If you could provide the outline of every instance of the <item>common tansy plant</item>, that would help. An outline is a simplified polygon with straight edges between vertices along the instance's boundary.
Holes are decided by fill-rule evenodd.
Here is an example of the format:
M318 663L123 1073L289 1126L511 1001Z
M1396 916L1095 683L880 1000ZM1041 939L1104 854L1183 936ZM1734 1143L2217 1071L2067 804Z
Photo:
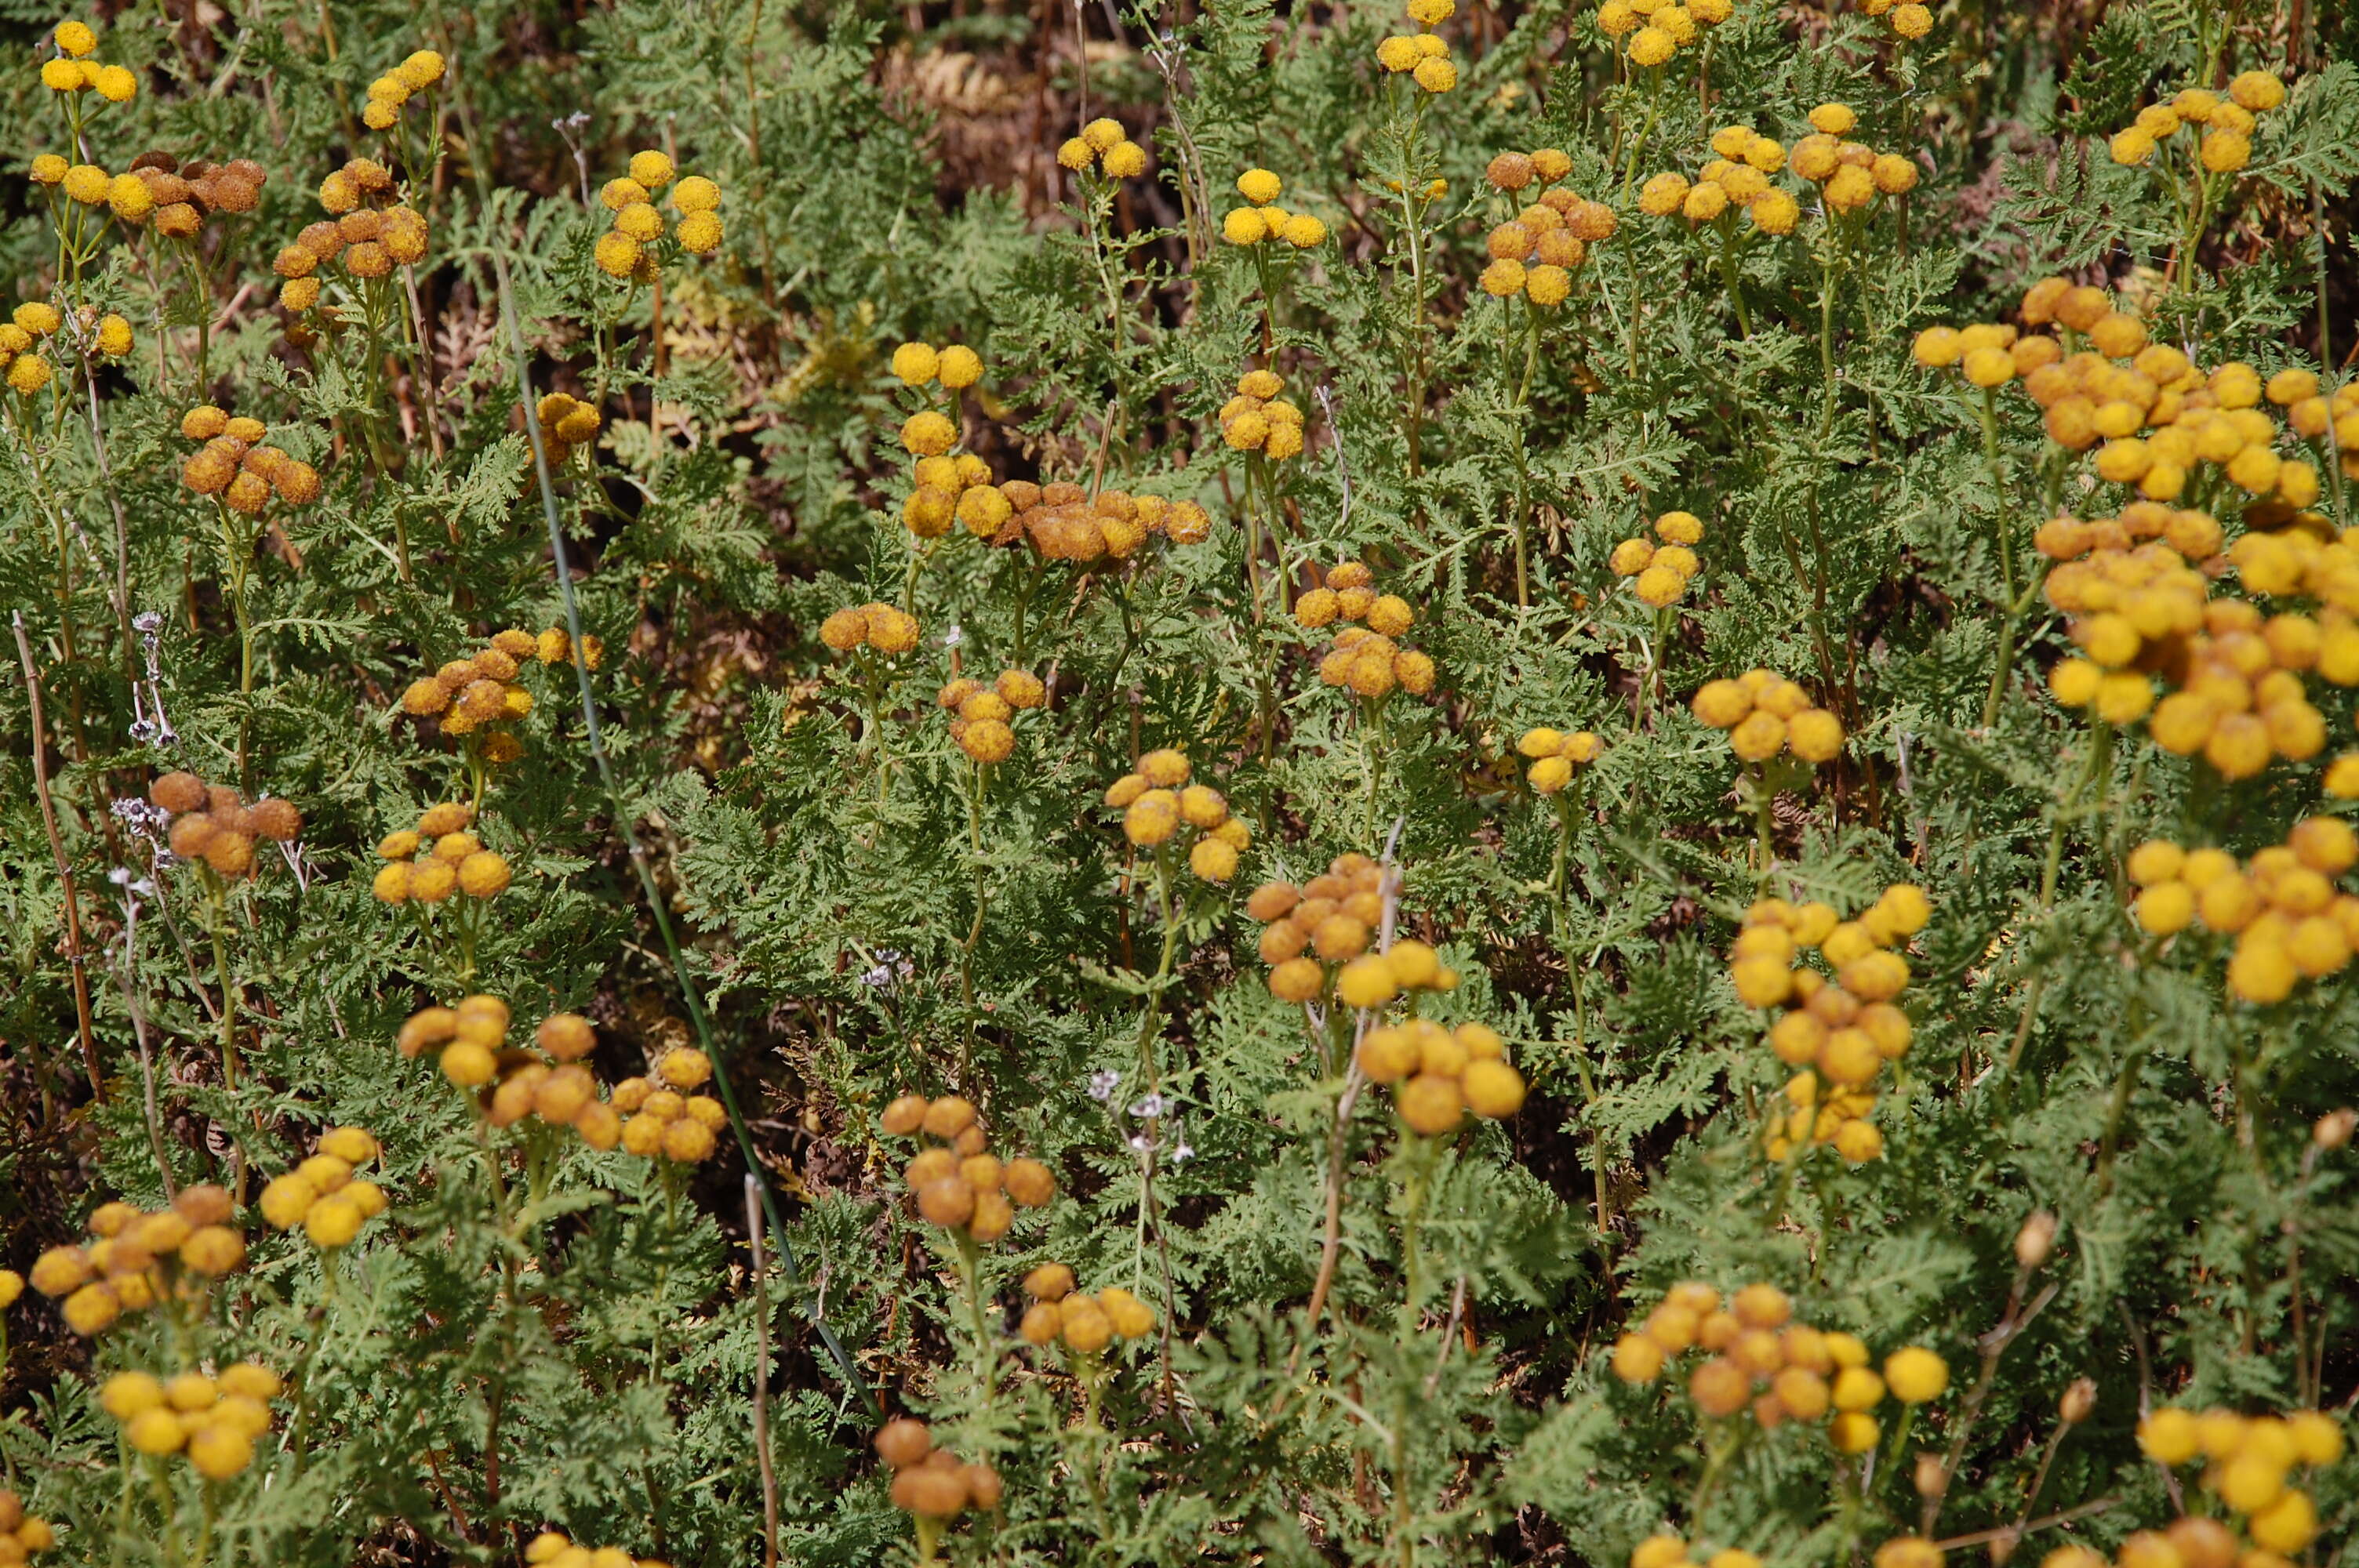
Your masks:
M752 1568L798 1563L1359 1568L2332 1568L2359 1534L2350 1433L2359 1270L2348 1217L2359 1098L2359 393L2349 291L2359 99L2351 6L2283 0L2081 6L2061 16L1895 0L1587 0L1558 12L1396 0L1377 8L612 5L396 9L259 1L19 16L0 341L0 1566Z

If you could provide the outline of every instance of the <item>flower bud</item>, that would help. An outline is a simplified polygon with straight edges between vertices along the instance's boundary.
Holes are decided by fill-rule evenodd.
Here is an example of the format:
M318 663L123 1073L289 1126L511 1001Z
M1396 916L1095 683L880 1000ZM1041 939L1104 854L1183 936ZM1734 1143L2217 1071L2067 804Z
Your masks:
M2359 1128L2359 1111L2350 1108L2343 1108L2321 1116L2314 1124L2312 1134L2313 1143L2321 1150L2339 1150L2350 1142L2355 1128Z
M2068 1387L2060 1400L2059 1411L2060 1419L2068 1425L2077 1425L2088 1419L2093 1411L2097 1391L2095 1383L2091 1378L2083 1377L2077 1379Z
M2058 1227L2056 1217L2047 1209L2037 1210L2025 1221L2015 1240L2014 1252L2019 1267L2027 1271L2039 1267L2050 1255Z
M1948 1477L1941 1455L1927 1450L1917 1454L1914 1465L1913 1484L1919 1496L1930 1498L1940 1497L1947 1489Z

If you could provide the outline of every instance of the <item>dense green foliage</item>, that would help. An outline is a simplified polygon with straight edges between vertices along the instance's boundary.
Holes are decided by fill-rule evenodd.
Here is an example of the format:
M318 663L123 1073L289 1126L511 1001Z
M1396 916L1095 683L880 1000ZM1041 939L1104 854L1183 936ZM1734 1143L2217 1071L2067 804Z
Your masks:
M2354 16L2333 4L1534 5L855 8L622 0L601 7L253 4L107 17L84 86L59 17L18 5L1 260L20 302L0 407L0 596L16 628L0 708L0 1478L56 1535L34 1563L516 1562L540 1530L674 1564L1631 1562L1759 1568L2088 1548L2129 1568L2334 1563L2359 1530L2359 1467L2342 1458L2359 1271L2348 1105L2359 1096L2358 897L2346 891L2359 660L2359 442L2346 222L2359 157ZM1894 1394L1854 1406L1813 1336L1779 1341L1848 1414L1714 1396L1657 1307L1682 1283L1777 1286L1800 1322L1856 1339ZM1054 1199L945 1227L912 1203L898 1097L971 1101L992 1153L1046 1165ZM218 1373L251 1358L284 1379L246 1458L198 1417L144 1454L123 1372ZM161 1239L77 1308L88 1227L223 1187L244 1264L209 1271ZM870 1440L900 1414L997 1479L946 1521L908 1504ZM674 1122L516 1113L566 1060L549 1015L588 1018L600 1101L622 1110L672 1074ZM1849 1076L1778 1041L1815 985L1899 1030ZM1062 1262L1125 1332L1102 1351L1035 1331L1024 1280ZM339 1126L375 1135L357 1236L306 1208L353 1173L287 1178ZM1521 1108L1431 1031L1419 1072L1385 1071L1383 1031L1417 1020L1503 1040ZM1117 784L1169 749L1222 799L1174 835ZM503 1058L462 1062L417 1016L485 993L513 1010ZM1345 908L1353 876L1378 890L1290 972L1273 882ZM2170 1465L2163 1406L2330 1418L2212 1433L2211 1464ZM252 849L208 858L167 811L175 771L243 794L187 811ZM1005 669L1036 676L1043 700L960 705ZM1911 1346L1947 1362L1940 1390L1903 1391ZM457 802L440 849L387 841Z

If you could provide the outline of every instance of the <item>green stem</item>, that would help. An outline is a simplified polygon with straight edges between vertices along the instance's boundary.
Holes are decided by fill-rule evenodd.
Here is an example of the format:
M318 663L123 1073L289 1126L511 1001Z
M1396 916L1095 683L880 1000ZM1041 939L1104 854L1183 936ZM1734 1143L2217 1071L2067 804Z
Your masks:
M963 1228L955 1231L962 1282L969 1311L973 1345L972 1375L986 1411L994 1401L995 1379L992 1368L993 1348L983 1301L981 1283L981 1255L975 1240Z
M2332 373L2335 362L2331 348L2331 322L2327 287L2327 243L2324 213L2319 184L2313 176L2310 191L2312 220L2311 236L2320 364ZM2339 460L2341 447L2332 395L2339 388L2330 385L2321 389L2325 394L2326 438L2323 458L2337 527L2348 524L2350 515L2345 502L2343 472Z
M1623 203L1628 205L1636 170L1643 149L1658 122L1665 95L1662 90L1663 76L1659 68L1648 68L1647 81L1650 103L1648 115L1630 147L1623 182Z
M975 910L970 929L962 946L961 972L962 1000L966 1019L964 1051L962 1062L962 1086L971 1083L977 1033L977 1014L973 974L974 957L984 924L987 906L987 881L981 829L982 803L990 780L987 764L973 762L967 795L970 852L973 866Z
M1536 369L1539 337L1538 310L1527 299L1524 311L1523 363L1514 394L1515 427L1512 452L1516 475L1513 498L1515 565L1517 609L1529 608L1528 554L1529 515L1527 427L1530 390ZM1508 349L1515 347L1513 302L1507 302L1503 308L1503 319L1510 328Z
M1996 712L2012 660L2020 610L2017 588L2012 519L2008 488L1999 448L1993 388L1983 388L1976 409L1995 503L1995 525L2001 564L2004 601L2006 608L1993 676L1983 713L1982 725L1985 730L1995 722Z
M2060 871L2063 838L2068 821L2078 814L2076 808L2084 791L2110 766L2114 729L2100 722L2092 733L2082 772L2054 809L2043 865L2038 909L2043 915L2052 908ZM2005 1065L2010 1077L2022 1058L2047 982L2049 971L2044 968L2034 973L2026 991L2025 1004Z
M234 1092L238 1087L239 1063L235 1035L237 1000L222 929L227 916L222 896L218 890L209 890L209 935L215 962L217 985L222 997L221 1036L224 1086Z
M1749 309L1745 298L1740 273L1735 265L1734 254L1736 235L1733 219L1724 211L1714 222L1719 234L1718 261L1723 282L1736 316L1741 338L1750 339L1752 332Z
M1403 1151L1406 1170L1402 1195L1402 1238L1404 1296L1397 1331L1405 1351L1417 1337L1422 1286L1419 1225L1432 1168L1440 1152L1440 1141L1411 1133ZM1406 1389L1394 1418L1391 1445L1394 1539L1399 1568L1414 1568L1416 1551L1414 1492L1409 1449L1410 1425L1418 1413Z
M1574 950L1570 933L1569 882L1570 847L1582 788L1582 778L1577 774L1573 782L1553 798L1559 830L1552 859L1549 886L1555 936L1573 993L1574 1028L1572 1059L1582 1097L1584 1118L1590 1124L1597 1229L1601 1248L1610 1249L1610 1208L1603 1130L1594 1121L1599 1093L1588 1060L1585 1034L1585 967Z
M1740 1434L1733 1431L1734 1422L1718 1422L1713 1423L1715 1429L1706 1439L1705 1465L1689 1503L1688 1517L1693 1525L1701 1526L1704 1513L1740 1444Z
M1161 999L1174 969L1180 927L1170 891L1170 874L1165 846L1157 846L1154 851L1155 890L1163 932L1158 968L1148 986L1137 1041L1142 1077L1150 1092L1159 1090L1160 1076L1152 1044L1159 1018Z
M1246 524L1245 563L1252 622L1258 626L1265 619L1260 565L1263 546L1261 511L1256 497L1256 473L1260 462L1257 455L1247 455L1244 479L1245 520Z
M1760 858L1758 875L1765 888L1776 864L1774 839L1773 796L1768 787L1766 763L1755 768L1751 775L1755 798L1758 853Z
M1405 425L1408 477L1413 481L1421 475L1422 412L1426 355L1426 287L1422 238L1423 195L1418 187L1417 151L1425 107L1425 93L1416 92L1401 137L1400 186L1411 273L1411 306L1409 358Z

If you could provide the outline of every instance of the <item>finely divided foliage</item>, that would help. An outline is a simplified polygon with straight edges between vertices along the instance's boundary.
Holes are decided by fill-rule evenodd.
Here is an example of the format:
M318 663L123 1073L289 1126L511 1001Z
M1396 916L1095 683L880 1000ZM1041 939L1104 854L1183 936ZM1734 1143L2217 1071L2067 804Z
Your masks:
M1023 5L255 4L70 17L14 6L0 424L0 596L11 621L0 736L0 1566L1057 1564L1559 1563L1608 1568L2332 1568L2359 1535L2353 957L2359 952L2359 395L2348 229L2359 160L2354 17L2321 0L1805 0Z

